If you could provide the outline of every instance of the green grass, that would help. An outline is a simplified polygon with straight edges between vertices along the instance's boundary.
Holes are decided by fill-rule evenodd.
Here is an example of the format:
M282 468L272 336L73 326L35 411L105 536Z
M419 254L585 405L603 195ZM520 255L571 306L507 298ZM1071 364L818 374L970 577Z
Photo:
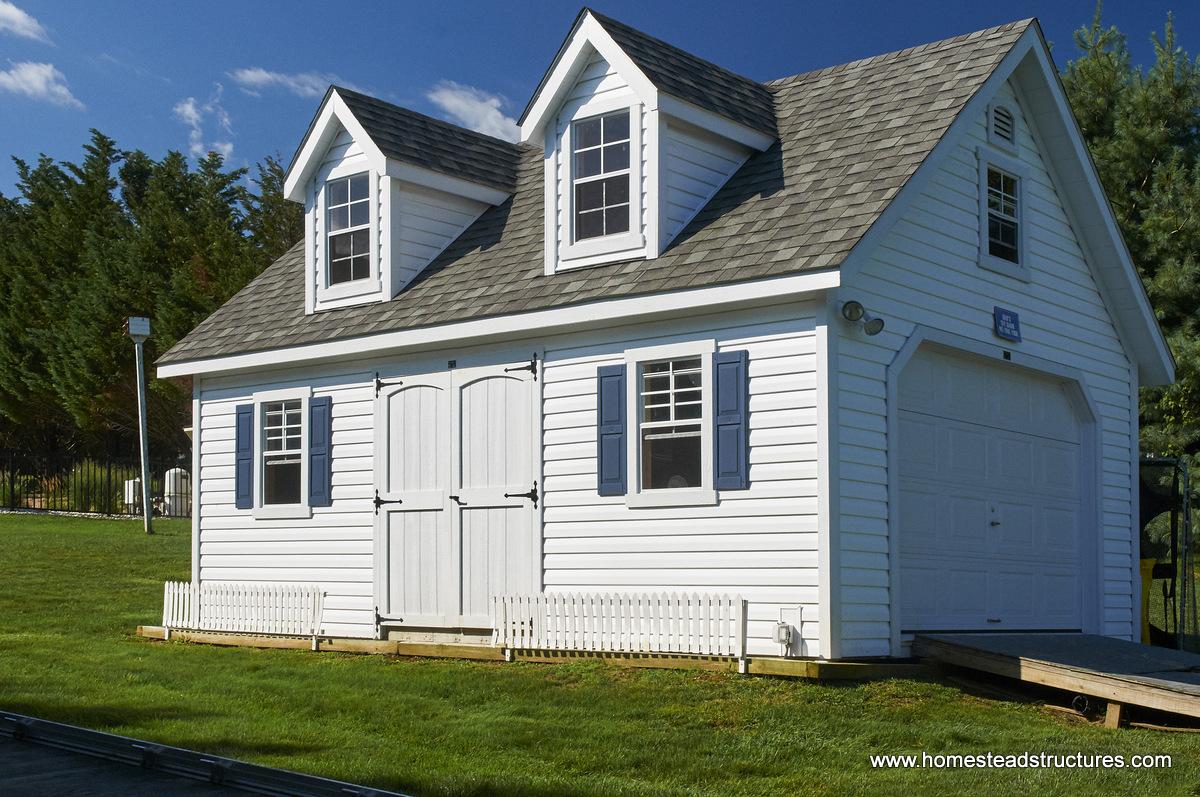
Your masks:
M708 673L622 669L596 665L494 664L242 649L151 642L132 636L135 625L159 622L163 580L188 578L189 530L184 522L159 521L157 536L144 537L136 521L0 515L0 708L263 763L424 795L803 794L909 793L918 794L1004 793L1009 794L1200 793L1200 735L1111 730L1064 720L1037 705L982 700L940 682L903 680L839 686ZM939 753L1021 752L1166 753L1175 756L1172 770L871 770L869 753Z

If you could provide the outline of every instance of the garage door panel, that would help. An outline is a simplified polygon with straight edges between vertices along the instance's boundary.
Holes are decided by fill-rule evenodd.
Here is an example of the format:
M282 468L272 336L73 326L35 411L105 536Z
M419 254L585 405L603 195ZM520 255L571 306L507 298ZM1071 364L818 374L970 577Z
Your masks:
M1080 527L1080 424L1063 385L1008 366L924 350L911 360L902 377L898 412L901 623L903 630L1000 630L1081 627Z

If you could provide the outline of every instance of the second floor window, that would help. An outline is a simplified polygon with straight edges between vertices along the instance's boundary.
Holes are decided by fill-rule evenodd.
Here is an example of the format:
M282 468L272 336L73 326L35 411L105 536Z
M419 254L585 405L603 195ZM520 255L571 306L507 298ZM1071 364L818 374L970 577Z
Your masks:
M370 253L370 219L369 178L366 173L329 181L326 185L326 198L328 225L328 283L332 285L368 278L371 274Z
M1019 178L993 166L987 166L987 196L988 254L1015 263L1020 263L1019 243Z
M578 241L618 233L628 232L630 228L630 117L628 109L575 122L572 133L573 166L572 183L573 192L574 240Z

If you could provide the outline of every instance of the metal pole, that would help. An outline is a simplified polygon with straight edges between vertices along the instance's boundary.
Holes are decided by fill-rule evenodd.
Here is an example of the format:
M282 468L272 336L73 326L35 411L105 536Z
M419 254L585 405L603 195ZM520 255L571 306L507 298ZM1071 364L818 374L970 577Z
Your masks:
M151 518L148 431L144 366L143 339L135 339L139 422L141 473L141 486L144 522L144 529L146 534L153 534Z

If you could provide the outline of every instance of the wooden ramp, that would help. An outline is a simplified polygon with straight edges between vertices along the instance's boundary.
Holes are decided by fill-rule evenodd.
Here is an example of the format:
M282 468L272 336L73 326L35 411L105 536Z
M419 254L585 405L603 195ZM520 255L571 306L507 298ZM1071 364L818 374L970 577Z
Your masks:
M913 654L919 657L1099 698L1109 702L1108 724L1116 726L1121 718L1121 705L1137 706L1200 718L1200 655L1088 634L1024 633L955 634L918 634L913 641Z

